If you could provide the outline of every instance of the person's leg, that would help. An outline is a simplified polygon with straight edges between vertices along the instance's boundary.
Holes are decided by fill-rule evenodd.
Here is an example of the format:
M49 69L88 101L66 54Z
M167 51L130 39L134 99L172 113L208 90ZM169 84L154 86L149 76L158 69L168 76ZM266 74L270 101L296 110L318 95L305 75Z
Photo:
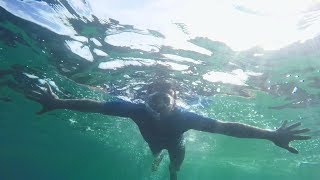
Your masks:
M164 152L163 151L159 151L161 152L157 154L154 154L154 159L152 165L152 170L153 172L156 171L164 156Z
M172 147L168 148L168 151L170 159L169 171L170 173L170 180L177 180L177 171L179 171L182 163L184 159L185 155L185 146L183 140Z
M163 158L164 155L161 147L159 146L152 145L154 146L149 145L150 149L151 150L154 157L154 158L151 169L152 171L156 171L160 163Z

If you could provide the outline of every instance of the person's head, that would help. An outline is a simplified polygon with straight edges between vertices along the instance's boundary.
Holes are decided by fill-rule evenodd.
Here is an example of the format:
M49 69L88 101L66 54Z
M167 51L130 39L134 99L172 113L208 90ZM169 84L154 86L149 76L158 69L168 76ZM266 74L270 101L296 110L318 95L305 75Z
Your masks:
M146 101L150 108L159 113L164 114L171 112L174 109L176 101L176 93L174 85L170 82L165 80L161 80L161 81L154 82L149 85L147 89L147 92L148 96L147 101Z

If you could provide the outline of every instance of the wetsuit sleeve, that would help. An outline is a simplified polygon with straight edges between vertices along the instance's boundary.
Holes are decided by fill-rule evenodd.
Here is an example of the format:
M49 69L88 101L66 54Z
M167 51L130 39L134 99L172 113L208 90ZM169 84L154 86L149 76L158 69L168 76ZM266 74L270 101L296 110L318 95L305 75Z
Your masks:
M217 124L217 121L213 119L194 113L190 112L183 112L183 123L186 131L187 130L191 129L195 130L209 132L214 132Z
M217 120L215 120L208 118L192 113L187 113L183 116L185 116L185 123L187 127L187 129L191 129L208 132L221 134L234 137L242 138L246 138L265 139L273 141L275 131L271 130L263 129L244 124L235 122L224 122Z
M106 115L107 115L123 117L128 117L132 118L135 115L140 113L138 112L142 110L142 109L141 105L125 101L113 101L109 102L105 102L103 111L101 112Z

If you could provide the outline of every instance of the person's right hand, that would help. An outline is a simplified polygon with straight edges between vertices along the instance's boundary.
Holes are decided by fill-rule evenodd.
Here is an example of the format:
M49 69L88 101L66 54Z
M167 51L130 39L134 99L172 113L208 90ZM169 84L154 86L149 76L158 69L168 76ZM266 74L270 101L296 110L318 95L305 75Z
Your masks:
M52 90L49 84L47 82L45 85L46 90L40 89L40 92L36 91L33 90L33 91L27 93L26 96L27 98L37 102L41 104L42 105L42 109L38 112L36 113L39 115L52 110L57 109L57 103L59 99L59 98Z

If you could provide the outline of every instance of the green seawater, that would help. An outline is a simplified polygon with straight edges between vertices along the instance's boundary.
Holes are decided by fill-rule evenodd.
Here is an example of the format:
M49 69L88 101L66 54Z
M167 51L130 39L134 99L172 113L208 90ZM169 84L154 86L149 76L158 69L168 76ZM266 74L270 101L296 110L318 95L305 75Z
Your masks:
M225 44L202 37L192 39L188 42L214 53L210 55L190 50L181 49L163 45L159 47L158 52L113 45L104 41L104 37L119 33L130 32L153 38L166 38L159 32L150 30L146 33L127 25L120 24L114 20L106 24L96 19L88 21L70 18L67 26L74 29L78 36L98 39L103 46L96 46L92 41L82 42L82 48L87 46L92 53L95 47L106 52L108 56L93 55L93 61L89 61L66 46L66 42L75 40L69 36L59 34L52 29L45 27L16 14L19 9L9 11L9 6L22 8L24 12L32 14L20 1L4 1L8 6L0 5L0 71L19 66L23 70L14 70L16 74L10 75L0 75L0 179L7 180L71 180L107 179L114 180L164 180L169 179L168 165L169 161L167 154L156 172L151 172L152 154L137 127L130 119L64 110L57 110L40 115L35 114L41 109L41 105L26 98L25 93L29 86L24 73L32 74L40 79L53 82L59 90L54 91L62 98L88 98L102 101L111 100L116 96L137 99L144 97L138 92L143 90L143 85L149 83L157 78L167 78L175 80L179 85L179 101L191 110L216 119L240 122L263 128L273 129L280 126L283 120L294 122L301 121L303 126L312 129L308 134L313 138L306 141L295 141L290 144L299 150L299 154L292 154L265 140L241 139L215 134L193 131L186 132L186 156L178 175L178 180L319 180L320 173L320 38L316 37L303 43L295 43L278 50L266 51L257 47L246 51L234 51ZM233 84L220 81L214 82L203 79L203 75L211 71L233 74L235 69L241 69L240 73L257 71L258 75L248 75L247 79L239 79L243 84ZM129 63L123 67L107 69L99 68L100 63L114 61L114 60L146 62L153 60L162 63L136 66ZM189 68L176 70L163 62L173 62L166 54L176 55L203 62L197 63L174 61L189 66ZM7 80L17 82L21 86L11 87L6 84ZM61 1L69 12L73 12L67 1ZM264 56L253 56L256 52Z

